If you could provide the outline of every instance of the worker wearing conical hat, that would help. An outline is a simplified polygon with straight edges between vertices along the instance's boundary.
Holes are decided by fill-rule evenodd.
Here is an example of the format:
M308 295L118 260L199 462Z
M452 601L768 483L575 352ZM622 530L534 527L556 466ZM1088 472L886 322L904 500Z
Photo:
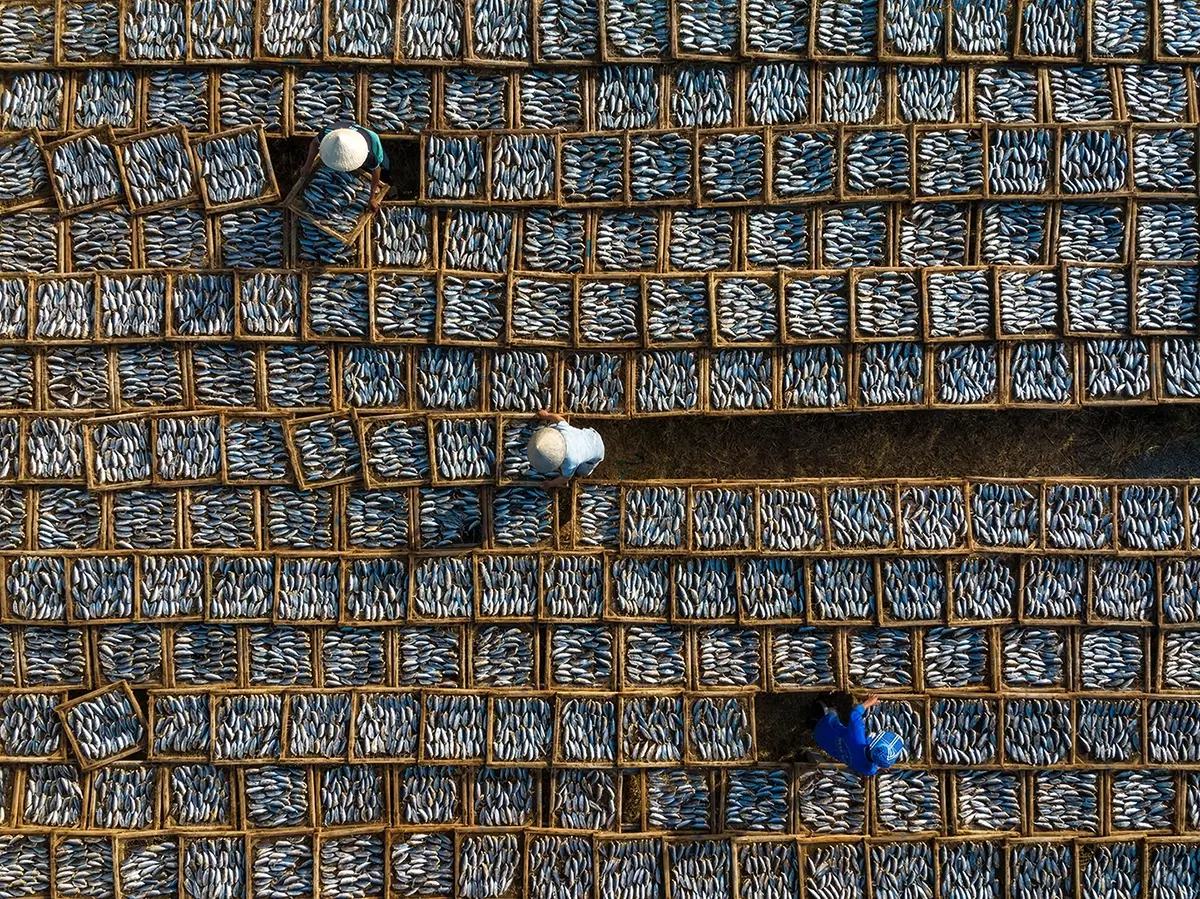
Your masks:
M313 138L302 174L302 178L312 169L318 159L323 164L337 171L370 173L372 177L371 185L372 209L377 209L379 200L376 195L382 176L382 171L390 166L379 135L372 130L356 124L339 124L333 127L323 129Z
M545 486L559 486L566 483L571 477L589 475L603 459L605 450L603 441L598 432L589 428L576 428L569 424L563 416L540 410L539 417L547 424L534 430L527 445L527 455L529 466L533 471L553 477L544 482Z

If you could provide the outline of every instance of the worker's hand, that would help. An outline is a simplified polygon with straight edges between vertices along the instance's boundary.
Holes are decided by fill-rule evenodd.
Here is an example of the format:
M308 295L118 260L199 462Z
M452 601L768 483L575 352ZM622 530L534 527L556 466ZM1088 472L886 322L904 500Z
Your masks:
M368 207L369 212L373 213L378 212L381 206L382 198L380 197L375 197L369 202Z
M569 482L570 478L560 475L552 479L543 482L543 486L547 488L553 488L565 485Z
M537 414L540 419L547 421L556 423L565 421L564 417L555 413L550 412L545 409L540 409Z
M870 694L861 704L864 710L869 709L878 704L879 700L879 696L876 694Z

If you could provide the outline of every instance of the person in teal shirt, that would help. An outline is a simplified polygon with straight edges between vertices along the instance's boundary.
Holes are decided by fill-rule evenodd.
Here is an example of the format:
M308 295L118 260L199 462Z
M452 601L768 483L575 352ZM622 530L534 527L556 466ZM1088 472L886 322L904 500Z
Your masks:
M381 172L390 166L379 135L372 130L356 124L339 124L322 130L313 139L301 177L305 176L314 166L318 158L325 165L337 171L359 171L371 174L371 210L378 209L379 199L375 194L381 182Z
M903 742L896 733L885 731L868 740L865 729L864 717L869 710L878 703L878 696L871 695L862 703L855 706L849 714L849 724L843 724L836 711L828 711L820 720L814 729L814 737L817 744L825 753L864 776L872 776L895 763L903 751Z

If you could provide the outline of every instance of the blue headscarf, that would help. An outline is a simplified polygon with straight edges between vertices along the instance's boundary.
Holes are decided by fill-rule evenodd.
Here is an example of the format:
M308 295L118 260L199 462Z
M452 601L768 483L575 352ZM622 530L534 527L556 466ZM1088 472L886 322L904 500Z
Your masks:
M889 731L884 731L870 740L868 746L868 755L872 762L881 768L887 768L893 765L900 757L904 749L903 742L897 734Z

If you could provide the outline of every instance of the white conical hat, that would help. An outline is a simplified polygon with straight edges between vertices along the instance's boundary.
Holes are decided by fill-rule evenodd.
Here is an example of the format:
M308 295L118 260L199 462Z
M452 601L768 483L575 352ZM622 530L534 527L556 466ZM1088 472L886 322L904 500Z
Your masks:
M543 427L538 429L531 435L527 449L528 462L531 468L540 473L547 474L558 470L562 465L566 456L566 441L564 435L554 427Z
M364 136L353 128L339 128L332 131L321 141L319 150L321 159L326 166L339 171L350 171L360 168L366 160L368 153L368 145Z

